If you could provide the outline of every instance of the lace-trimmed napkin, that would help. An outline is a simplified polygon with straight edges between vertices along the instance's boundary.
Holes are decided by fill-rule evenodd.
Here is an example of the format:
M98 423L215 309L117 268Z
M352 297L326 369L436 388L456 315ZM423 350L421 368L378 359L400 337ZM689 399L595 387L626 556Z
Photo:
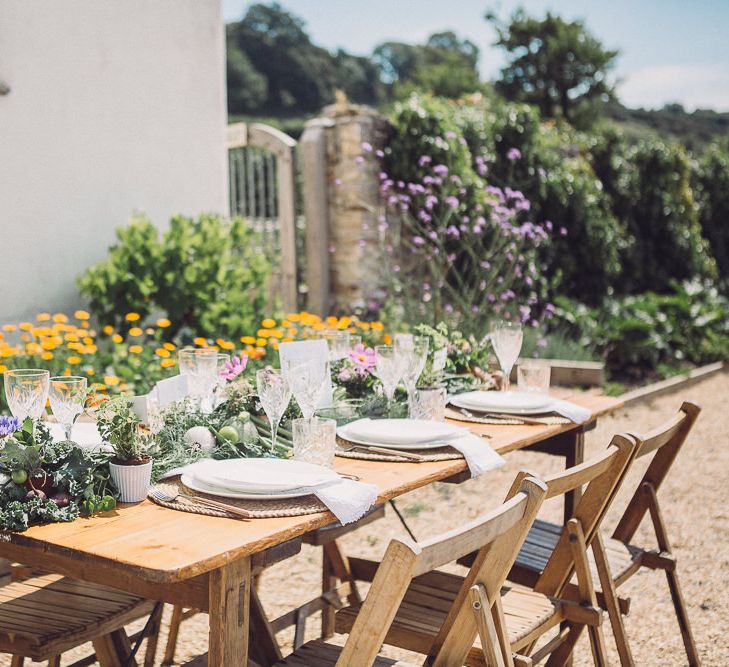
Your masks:
M471 473L471 477L476 477L487 472L501 467L505 464L505 460L481 437L471 433L447 441L447 445L459 451L464 457Z

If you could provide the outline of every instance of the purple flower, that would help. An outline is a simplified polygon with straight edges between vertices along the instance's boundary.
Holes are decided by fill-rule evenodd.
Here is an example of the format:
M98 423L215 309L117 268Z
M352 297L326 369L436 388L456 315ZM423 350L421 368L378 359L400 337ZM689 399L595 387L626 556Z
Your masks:
M366 242L364 239L360 239L357 243L358 247L361 248L365 248L366 246Z
M414 236L412 239L413 244L417 246L421 246L425 244L425 240L422 237L418 236Z
M360 164L364 162L364 157L362 156L358 156L355 158L355 162L358 164Z
M334 182L336 186L340 186L342 183L342 179L338 178L336 178Z
M437 175L441 177L444 177L448 175L449 171L448 167L447 166L442 164L438 164L433 167L433 172Z
M429 163L433 160L430 156L426 155L421 155L418 161L418 166L422 168L426 165L431 164Z
M0 439L11 435L20 429L20 420L16 417L0 416Z
M373 149L372 145L368 142L362 142L360 146L361 149L365 152L371 152Z
M512 148L507 151L506 157L509 161L514 162L522 157L521 151L516 148Z
M361 342L348 352L349 359L354 366L356 370L360 370L368 372L372 372L376 365L376 354L373 348L365 347Z
M337 380L342 383L345 383L351 380L353 376L352 371L348 368L344 368L337 374Z
M249 359L247 355L243 354L244 355L232 357L230 361L226 362L225 366L219 373L220 377L228 381L232 381L245 371Z
M445 198L445 203L449 206L453 208L457 208L458 207L460 203L458 199L454 196L450 196Z
M375 152L375 155L379 158L384 158L385 153L381 149L377 149Z
M566 236L568 233L567 229L564 227L560 227L559 232L561 236Z

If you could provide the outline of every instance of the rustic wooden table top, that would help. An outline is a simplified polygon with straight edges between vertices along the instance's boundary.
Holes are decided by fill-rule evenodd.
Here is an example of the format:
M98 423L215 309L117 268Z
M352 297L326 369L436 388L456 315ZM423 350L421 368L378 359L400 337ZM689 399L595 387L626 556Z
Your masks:
M121 505L114 511L68 523L60 523L34 527L23 533L0 533L0 557L19 558L33 551L41 551L46 562L56 557L67 562L73 558L74 569L101 567L112 578L117 572L121 580L133 577L160 584L180 582L224 566L242 557L254 554L332 522L333 516L327 512L295 517L245 520L226 519L173 511L146 501L133 505ZM379 501L383 502L412 490L463 472L467 468L464 460L418 463L393 463L337 458L334 469L355 475L379 488ZM575 425L524 425L516 426L467 424L474 432L491 434L490 444L497 452L504 453L532 445L579 428ZM569 395L570 400L592 410L595 418L612 411L623 405L619 399L587 393Z

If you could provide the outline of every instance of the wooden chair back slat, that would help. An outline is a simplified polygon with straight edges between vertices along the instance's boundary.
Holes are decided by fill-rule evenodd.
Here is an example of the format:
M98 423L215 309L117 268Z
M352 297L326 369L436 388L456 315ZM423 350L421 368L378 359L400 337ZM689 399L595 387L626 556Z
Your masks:
M546 481L548 489L547 499L563 495L588 483L606 471L613 463L613 458L616 448L611 445L596 456L582 463L550 476Z
M621 434L614 436L606 452L583 464L583 472L588 470L593 477L582 480L586 485L571 518L578 521L585 539L586 546L590 545L603 518L614 498L629 466L637 452L638 444L634 437ZM559 596L565 585L569 582L574 570L574 560L568 532L565 526L555 547L533 590L549 596ZM554 484L555 489L563 487L565 472L546 479L548 490Z
M653 453L653 457L635 491L613 534L613 538L627 543L631 540L648 510L645 497L641 490L644 484L649 483L657 493L701 411L701 407L689 402L684 402L676 415L662 425L648 432L644 437L640 438L638 457Z
M452 561L474 548L475 543L479 538L479 556L483 553L489 555L490 569L482 574L475 583L482 583L488 595L498 594L516 555L526 535L546 492L544 482L528 477L523 480L517 492L507 498L507 502L499 508L467 524L462 528L439 535L420 544L406 540L392 540L378 568L371 587L354 624L337 663L337 667L373 664L394 618L413 577ZM477 632L466 587L466 595L457 597L443 627L453 628L455 620L470 616L474 632L469 634L470 640L456 635L452 643L463 658L459 663L453 662L453 656L447 653L444 646L433 653L436 665L462 665L466 655L472 646ZM445 632L444 637L460 634Z

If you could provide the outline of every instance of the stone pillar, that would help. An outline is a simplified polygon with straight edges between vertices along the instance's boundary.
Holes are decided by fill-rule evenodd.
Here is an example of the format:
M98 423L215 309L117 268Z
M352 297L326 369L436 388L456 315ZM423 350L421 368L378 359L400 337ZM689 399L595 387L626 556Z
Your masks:
M327 202L327 216L317 215L314 220L307 215L307 239L311 238L307 245L307 262L328 262L328 286L314 266L309 267L310 310L323 314L351 312L355 307L366 307L370 299L377 296L381 274L379 258L381 250L378 243L377 219L381 206L379 195L379 163L374 151L383 144L387 128L386 120L374 109L364 106L351 104L340 98L337 103L323 109L323 117L307 124L308 140L315 141L316 133L322 133L325 153L325 178ZM305 175L305 196L315 196L316 180L314 174ZM322 252L324 237L328 257L323 259ZM323 299L319 290L328 288L328 296ZM374 150L363 151L362 144L370 144ZM326 225L326 235L322 234L321 225ZM318 254L313 251L316 246Z

